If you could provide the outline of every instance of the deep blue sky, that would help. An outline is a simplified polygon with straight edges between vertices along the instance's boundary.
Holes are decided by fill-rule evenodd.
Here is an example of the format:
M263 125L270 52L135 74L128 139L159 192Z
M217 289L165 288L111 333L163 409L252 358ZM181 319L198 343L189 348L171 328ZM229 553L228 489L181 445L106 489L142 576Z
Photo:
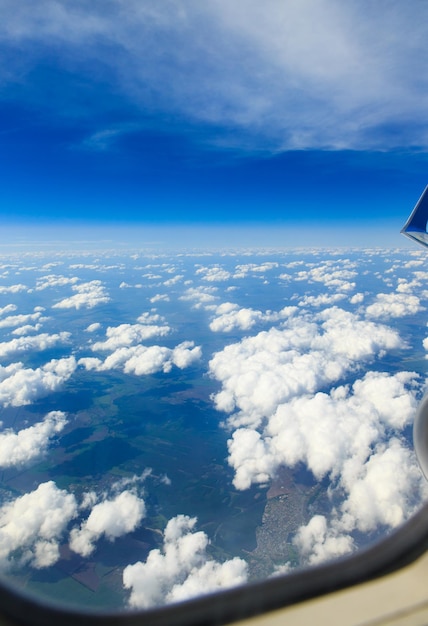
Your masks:
M427 182L428 125L427 40L428 3L308 0L295 3L277 0L198 1L77 0L72 3L61 0L0 0L0 216L5 234L13 226L23 234L35 222L44 231L67 224L69 230L103 224L126 227L165 225L227 226L261 232L305 233L309 244L318 243L319 233L337 233L325 243L374 243L364 235L364 226L377 229L380 244L407 245L397 234ZM345 231L353 234L349 242L342 239Z

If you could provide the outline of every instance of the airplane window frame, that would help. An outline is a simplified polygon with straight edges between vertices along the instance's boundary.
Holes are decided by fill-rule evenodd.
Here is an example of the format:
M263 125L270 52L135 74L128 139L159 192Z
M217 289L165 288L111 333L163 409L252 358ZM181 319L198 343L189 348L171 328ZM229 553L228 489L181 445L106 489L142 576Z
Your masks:
M19 591L3 578L0 582L0 623L12 624L54 626L60 623L64 626L73 626L78 620L79 626L189 626L221 626L278 609L286 608L299 603L387 575L412 563L425 553L428 548L428 502L414 516L383 539L371 546L355 553L317 566L310 567L259 582L250 583L222 591L153 609L108 612L84 610L52 602L24 591Z

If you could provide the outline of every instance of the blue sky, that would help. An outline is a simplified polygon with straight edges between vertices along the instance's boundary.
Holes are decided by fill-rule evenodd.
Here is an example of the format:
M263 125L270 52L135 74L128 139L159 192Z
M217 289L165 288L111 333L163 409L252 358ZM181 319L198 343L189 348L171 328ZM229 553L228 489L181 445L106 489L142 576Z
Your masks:
M426 184L428 137L426 116L428 93L426 82L428 5L424 3L312 0L298 2L238 0L177 1L97 0L88 1L40 0L36 5L28 0L0 0L0 165L1 169L0 212L4 234L31 238L47 232L69 233L78 238L89 231L135 233L138 226L144 229L144 242L157 241L159 226L173 226L175 239L181 227L193 232L200 242L227 227L231 240L267 244L367 244L408 245L398 232Z

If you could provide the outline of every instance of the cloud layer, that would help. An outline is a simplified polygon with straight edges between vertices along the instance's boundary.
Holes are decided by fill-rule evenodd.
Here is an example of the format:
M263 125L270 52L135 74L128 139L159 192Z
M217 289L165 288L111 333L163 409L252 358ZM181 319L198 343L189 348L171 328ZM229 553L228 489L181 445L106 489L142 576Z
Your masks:
M27 291L5 292L0 309L0 406L5 424L21 424L0 432L0 465L4 470L4 501L0 507L0 565L30 579L32 568L49 568L63 558L90 570L112 541L112 567L123 573L123 595L131 607L148 607L184 599L240 583L257 575L251 555L247 563L232 552L223 563L219 557L219 532L208 536L209 525L198 531L195 516L204 504L191 476L195 496L169 500L171 489L189 489L180 460L192 450L193 438L205 434L216 455L191 459L203 482L214 457L230 464L233 487L222 480L212 489L246 490L275 483L287 466L290 478L307 470L319 495L296 515L296 524L283 540L294 559L272 565L269 574L348 553L406 520L428 495L409 442L410 423L425 385L423 363L428 340L423 341L428 274L420 269L422 256L416 253L314 251L276 252L171 255L139 252L126 259L122 252L68 257L60 253L30 264L27 256L10 268L9 280L28 285ZM99 457L115 446L108 434L117 433L118 465L80 481L49 462L64 459L68 471L88 459L98 468ZM186 417L186 445L175 445L178 441L156 422L158 415ZM149 471L138 467L153 450L145 433L168 446ZM26 468L45 454L42 471L58 480L35 485ZM163 498L168 499L168 518L163 541L144 545L145 529L165 527ZM50 410L71 397L75 411ZM147 403L148 411L132 412L134 397ZM102 309L95 306L98 296L111 298L111 305ZM228 436L211 437L216 419ZM57 359L46 356L45 349L71 355ZM67 307L45 318L55 304L68 302ZM158 490L152 493L141 484L149 477ZM129 566L128 548L142 548ZM135 376L160 373L142 384ZM161 376L179 367L177 378ZM225 516L236 506L225 500ZM34 403L29 411L12 408ZM234 503L250 494L235 493ZM409 358L419 373L408 371ZM23 362L9 363L15 353ZM163 413L152 409L159 400ZM57 393L68 380L65 395ZM243 534L256 533L255 525ZM62 273L55 274L56 261Z

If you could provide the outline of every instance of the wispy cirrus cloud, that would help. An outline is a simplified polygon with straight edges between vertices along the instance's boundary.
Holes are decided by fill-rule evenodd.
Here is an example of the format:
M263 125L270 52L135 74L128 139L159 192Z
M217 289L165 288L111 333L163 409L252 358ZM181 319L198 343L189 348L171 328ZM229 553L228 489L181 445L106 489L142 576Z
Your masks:
M195 0L182 5L169 0L161 5L153 0L142 4L136 0L103 4L78 4L72 8L63 0L44 0L35 6L27 0L17 12L12 0L5 0L0 10L0 40L5 50L31 49L33 57L15 57L13 64L2 72L2 83L10 82L16 71L29 74L34 64L54 47L58 66L76 69L93 80L107 78L134 110L174 112L190 123L212 125L213 133L205 132L205 141L251 150L255 145L271 151L314 148L353 149L382 149L400 146L427 146L428 140L425 125L426 93L421 77L428 58L424 25L428 17L428 10L423 2L414 6L397 1L377 3L369 8L354 0L345 4L336 0L304 0L296 4L269 0L262 5L255 1L229 3L224 0L207 0L202 6ZM130 126L119 122L94 128L82 144L86 148L104 150ZM137 114L133 126L139 128Z

